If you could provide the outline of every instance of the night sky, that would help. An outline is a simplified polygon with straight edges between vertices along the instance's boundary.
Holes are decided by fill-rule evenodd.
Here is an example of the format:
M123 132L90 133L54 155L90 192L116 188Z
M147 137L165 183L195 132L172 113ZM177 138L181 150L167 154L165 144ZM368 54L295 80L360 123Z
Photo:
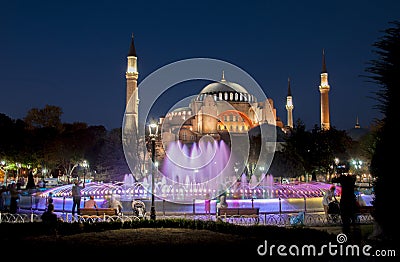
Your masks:
M376 107L377 101L371 98L378 87L363 77L368 62L375 58L373 45L390 25L390 21L399 19L400 1L392 0L366 1L154 1L13 1L7 0L0 3L0 87L1 93L0 112L14 119L23 118L30 108L43 108L46 104L59 106L63 109L62 122L85 122L91 125L103 125L108 129L121 127L125 106L126 85L125 78L127 55L133 32L138 57L139 83L147 76L164 65L184 59L202 57L222 60L236 65L252 76L274 102L279 117L287 124L285 107L288 81L290 76L294 108L293 114L294 120L301 119L309 129L320 122L320 94L318 89L322 64L322 50L325 50L327 67L331 89L329 93L330 101L331 125L339 129L348 129L354 127L358 116L361 127L368 127L380 115ZM173 100L196 94L203 88L205 83L193 81L185 91L172 89L157 105L152 114L161 115L173 104ZM231 80L228 71L225 79Z

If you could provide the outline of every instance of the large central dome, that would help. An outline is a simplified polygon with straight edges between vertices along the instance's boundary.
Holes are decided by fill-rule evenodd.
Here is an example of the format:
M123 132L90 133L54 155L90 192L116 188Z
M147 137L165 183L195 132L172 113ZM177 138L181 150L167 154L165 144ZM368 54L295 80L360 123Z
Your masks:
M240 85L236 83L225 81L227 80L223 79L219 82L212 83L204 87L200 93L203 94L213 94L221 92L232 92L243 93L247 94L248 93L246 89Z
M248 93L248 92L245 88L238 84L233 82L226 81L223 73L221 81L209 84L203 88L198 96L197 95L196 101L203 101L205 97L209 95L213 96L215 101L219 101L244 102L257 102L254 96Z

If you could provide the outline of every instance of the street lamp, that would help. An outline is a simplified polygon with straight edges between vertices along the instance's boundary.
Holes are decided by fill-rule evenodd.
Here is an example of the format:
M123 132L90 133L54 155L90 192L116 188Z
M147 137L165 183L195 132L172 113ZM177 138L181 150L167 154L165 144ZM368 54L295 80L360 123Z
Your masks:
M0 162L1 164L1 169L3 170L4 174L4 185L7 186L8 173L6 172L8 172L7 169L6 162L7 161L3 160Z
M158 125L155 123L151 123L149 126L149 135L151 139L151 143L152 163L151 182L151 203L150 218L151 220L155 220L156 218L155 206L154 199L154 166L156 162L155 161L155 141L158 131Z
M17 175L15 181L16 179L16 183L18 181L21 167L22 167L21 163L16 163L17 171Z
M362 166L362 164L363 164L361 160L353 160L352 163L354 165L355 171L355 175L357 176L359 172L358 170L361 170ZM363 179L359 179L361 180ZM362 182L364 181L360 181Z
M83 160L82 164L81 164L84 169L83 172L83 183L85 183L86 177L85 177L87 170L89 166L88 162L85 160Z
M339 162L339 158L335 158L334 160L335 166L335 171L334 169L335 177L337 177L337 171L338 165L340 161Z

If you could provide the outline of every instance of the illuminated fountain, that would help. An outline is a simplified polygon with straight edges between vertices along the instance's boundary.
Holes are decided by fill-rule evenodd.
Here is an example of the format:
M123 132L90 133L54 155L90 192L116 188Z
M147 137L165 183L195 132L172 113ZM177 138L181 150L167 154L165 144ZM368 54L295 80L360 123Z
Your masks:
M188 201L192 202L193 199L204 199L206 194L213 196L219 195L235 181L235 176L232 175L233 171L228 168L232 160L229 156L229 149L225 143L216 141L210 142L201 140L198 144L194 144L190 147L179 142L174 143L170 143L166 151L166 156L162 167L158 174L156 193L159 197L183 202Z
M166 150L167 156L164 160L162 167L156 172L155 177L154 191L157 201L167 202L187 206L197 203L202 207L207 194L213 199L214 203L222 193L226 194L228 202L235 206L260 205L262 212L276 211L283 200L284 208L297 210L305 199L314 199L315 207L322 208L320 200L330 184L315 182L301 183L303 182L283 184L274 182L274 177L270 174L263 173L257 176L254 174L248 175L244 173L237 175L243 169L237 168L237 162L230 154L228 146L224 143L216 141L210 142L200 140L199 144L194 144L190 147L179 142L171 143ZM151 175L146 176L138 182L132 174L125 174L122 182L109 183L89 182L82 191L83 197L83 202L92 194L100 207L108 195L117 195L129 210L132 199L147 201L151 198ZM71 208L71 191L72 185L64 185L44 191L41 196L43 200L52 191L56 209L69 212Z

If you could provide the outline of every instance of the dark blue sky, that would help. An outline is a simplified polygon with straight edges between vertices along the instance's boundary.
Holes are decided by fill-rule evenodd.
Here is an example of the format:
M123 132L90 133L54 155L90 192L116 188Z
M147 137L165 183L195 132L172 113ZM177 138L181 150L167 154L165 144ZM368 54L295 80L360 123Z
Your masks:
M234 64L249 73L274 101L278 116L286 123L286 110L287 80L290 76L294 107L294 119L301 118L309 129L319 123L320 97L318 89L320 78L322 49L325 49L327 68L329 74L331 125L341 129L353 128L357 115L361 126L368 127L380 113L374 107L378 102L370 97L378 89L363 78L367 64L374 56L372 46L389 26L390 21L399 19L400 1L222 1L96 1L2 1L0 8L0 82L1 95L0 111L14 119L23 118L29 109L35 107L43 108L46 104L60 106L63 110L63 122L83 121L91 125L103 125L109 129L121 126L125 103L125 80L126 60L132 32L135 36L136 49L138 56L139 82L152 72L165 65L182 59L202 57L218 59ZM165 104L157 103L157 110L163 113L163 107L169 109L172 99L195 94L203 88L194 84L187 94L173 92Z

